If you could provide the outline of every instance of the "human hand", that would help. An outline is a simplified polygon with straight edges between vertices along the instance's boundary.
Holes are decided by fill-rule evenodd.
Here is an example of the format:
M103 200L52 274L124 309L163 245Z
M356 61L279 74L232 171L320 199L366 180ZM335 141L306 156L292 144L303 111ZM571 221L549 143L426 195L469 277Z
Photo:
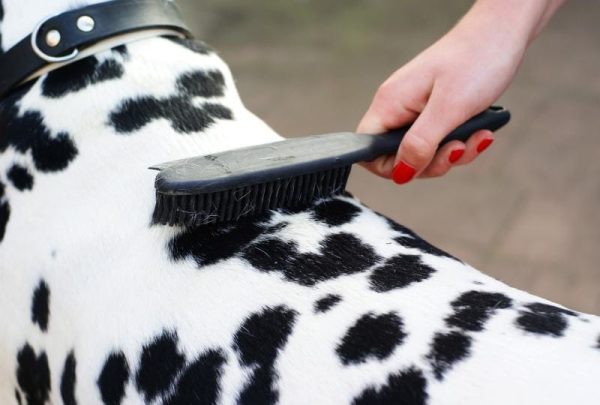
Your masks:
M562 0L534 0L526 2L519 0L479 0L469 12L452 30L433 45L397 71L380 86L367 112L359 124L358 133L380 133L414 123L402 141L396 156L386 156L364 164L372 172L401 184L407 183L415 177L435 177L445 175L453 165L469 164L494 141L493 133L486 130L478 131L466 142L452 141L437 150L441 140L455 128L494 103L509 85L516 72L528 45L562 2Z

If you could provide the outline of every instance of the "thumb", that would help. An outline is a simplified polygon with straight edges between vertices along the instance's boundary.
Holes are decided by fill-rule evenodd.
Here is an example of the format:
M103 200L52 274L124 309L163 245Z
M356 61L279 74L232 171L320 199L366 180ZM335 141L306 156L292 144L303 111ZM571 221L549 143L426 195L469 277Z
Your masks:
M434 89L427 104L402 141L395 159L392 179L398 184L407 183L428 167L435 155L440 143L446 135L468 119L467 109Z
M376 134L407 125L414 121L418 117L418 112L425 104L426 100L420 101L420 99L426 98L420 94L429 94L425 90L415 96L414 91L411 86L401 85L407 81L394 81L388 80L377 91L369 108L358 125L357 132L368 134ZM360 164L372 172L378 175L386 178L390 178L394 162L395 155L383 156L370 162L364 162ZM414 82L412 87L417 86ZM411 100L407 98L413 96ZM408 90L404 88L408 86Z
M375 101L358 126L357 132L368 134L379 134L394 128L398 128L408 124L413 121L418 114L399 105L392 111L387 111L389 104L378 103ZM373 173L385 178L390 178L394 164L395 154L389 154L368 162L362 162L361 165Z

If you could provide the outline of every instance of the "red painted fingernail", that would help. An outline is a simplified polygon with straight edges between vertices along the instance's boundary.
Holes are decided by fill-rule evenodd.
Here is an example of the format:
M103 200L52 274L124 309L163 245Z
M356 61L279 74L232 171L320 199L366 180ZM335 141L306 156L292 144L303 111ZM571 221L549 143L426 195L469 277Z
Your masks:
M394 182L397 184L404 184L409 182L413 178L416 173L416 169L402 161L400 161L394 168L392 177Z
M487 149L494 141L494 140L490 138L486 138L481 141L477 147L477 152L480 153Z
M452 151L449 156L449 162L452 164L458 161L463 155L465 151L465 149L456 149Z

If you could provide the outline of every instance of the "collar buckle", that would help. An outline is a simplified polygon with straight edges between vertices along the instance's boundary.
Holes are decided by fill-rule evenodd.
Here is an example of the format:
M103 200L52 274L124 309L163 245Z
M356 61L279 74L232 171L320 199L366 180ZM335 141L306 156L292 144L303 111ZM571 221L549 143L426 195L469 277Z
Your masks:
M62 56L55 56L49 55L40 49L37 43L40 31L42 27L47 21L57 16L53 16L41 22L36 26L31 35L31 47L34 52L38 57L47 62L52 63L61 63L68 62L74 60L79 54L79 49L74 49L70 54ZM57 42L55 46L60 42L60 32L55 30L47 32L47 35L51 35L53 33L58 36Z

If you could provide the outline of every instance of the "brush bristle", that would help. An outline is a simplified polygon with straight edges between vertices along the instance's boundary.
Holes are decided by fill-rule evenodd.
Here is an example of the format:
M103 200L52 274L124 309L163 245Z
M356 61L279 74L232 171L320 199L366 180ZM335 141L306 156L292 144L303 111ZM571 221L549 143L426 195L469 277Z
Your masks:
M270 210L281 208L297 208L308 205L316 200L343 193L350 173L351 165L339 168L282 179L274 182L256 184L235 189L212 193L191 195L172 195L157 193L157 199L153 218L154 224L196 226L237 220L243 217L255 216Z

